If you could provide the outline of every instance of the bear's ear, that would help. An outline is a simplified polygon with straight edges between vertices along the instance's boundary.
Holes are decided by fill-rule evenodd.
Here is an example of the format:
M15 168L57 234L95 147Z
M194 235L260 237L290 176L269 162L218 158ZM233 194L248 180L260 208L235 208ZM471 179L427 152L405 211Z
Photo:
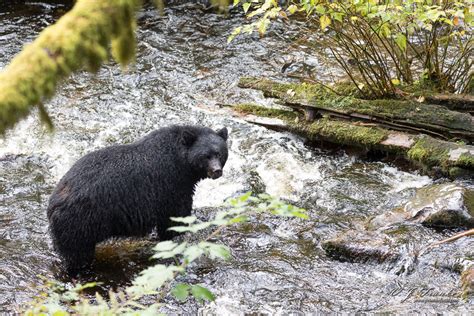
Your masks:
M215 132L226 141L228 137L228 131L226 127L225 127L217 131Z
M190 146L194 143L197 137L196 138L196 134L191 131L187 130L185 130L182 132L181 139L182 144L189 147Z

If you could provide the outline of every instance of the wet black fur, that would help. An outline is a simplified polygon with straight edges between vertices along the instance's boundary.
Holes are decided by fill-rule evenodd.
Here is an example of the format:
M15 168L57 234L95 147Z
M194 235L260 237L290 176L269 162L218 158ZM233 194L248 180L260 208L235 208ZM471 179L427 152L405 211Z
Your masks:
M167 229L170 225L169 216L189 216L192 208L194 188L198 181L208 177L210 165L223 167L227 159L227 129L222 129L216 132L208 128L193 126L171 126L154 131L138 141L131 144L107 147L88 154L78 160L59 182L50 198L47 214L54 246L61 256L68 272L74 275L93 261L96 244L112 237L133 236L143 236L149 234L155 227L161 240L169 239L173 236Z

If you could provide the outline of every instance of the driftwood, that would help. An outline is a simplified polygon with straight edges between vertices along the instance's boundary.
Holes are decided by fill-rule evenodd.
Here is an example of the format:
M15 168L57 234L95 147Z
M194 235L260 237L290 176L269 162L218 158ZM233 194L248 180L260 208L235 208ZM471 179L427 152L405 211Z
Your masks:
M277 98L283 103L288 106L305 112L307 119L313 120L319 116L326 116L376 124L381 127L411 133L421 133L445 140L456 139L470 143L474 142L474 119L471 115L450 110L443 106L419 103L414 101L398 100L364 100L338 95L321 85L317 84L295 84L281 83L265 79L253 78L242 78L239 83L239 87L261 90L265 96Z
M428 246L428 248L433 248L441 245L442 244L452 242L457 240L463 237L471 236L474 235L474 229L472 229L456 234L455 235L448 238L434 243Z

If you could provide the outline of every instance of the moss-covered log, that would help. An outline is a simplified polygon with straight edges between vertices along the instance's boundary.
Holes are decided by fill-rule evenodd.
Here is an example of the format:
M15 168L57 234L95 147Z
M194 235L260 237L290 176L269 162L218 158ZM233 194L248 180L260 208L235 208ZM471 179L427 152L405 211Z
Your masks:
M431 95L424 96L424 102L434 104L442 105L452 110L454 110L474 114L474 96L470 95L458 95L436 94Z
M305 137L312 141L322 140L327 142L368 149L375 149L394 154L403 156L409 161L428 172L434 169L452 177L463 177L474 174L474 146L440 140L426 135L415 135L387 129L362 123L324 118L310 122L304 120L302 116L298 117L295 111L276 109L271 109L255 105L246 104L233 106L233 110L241 115L249 122L280 131L284 130L292 132ZM273 118L268 121L258 119L258 117Z
M374 122L390 129L405 131L420 132L443 139L462 139L470 142L474 141L474 118L468 114L449 110L443 106L428 104L422 104L414 101L394 100L363 100L348 96L342 96L322 85L302 83L303 84L279 83L271 80L255 78L242 78L239 83L239 87L261 90L265 96L281 99L288 106L306 110L314 110L327 115L352 119L360 121Z
M43 100L52 96L60 80L77 70L84 69L92 71L97 71L102 63L109 58L108 49L111 45L113 57L123 66L130 62L135 54L135 40L134 36L135 22L135 13L139 5L140 0L77 0L73 9L67 13L53 25L45 29L34 42L26 46L0 74L0 135L22 118L26 116L35 105L40 105ZM40 113L46 114L40 109Z

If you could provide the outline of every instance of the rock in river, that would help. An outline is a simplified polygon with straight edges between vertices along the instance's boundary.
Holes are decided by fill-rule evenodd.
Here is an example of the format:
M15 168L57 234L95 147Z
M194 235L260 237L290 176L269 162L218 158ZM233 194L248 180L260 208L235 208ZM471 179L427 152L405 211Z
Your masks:
M403 206L377 216L369 221L369 227L373 229L382 227L406 221L413 223L419 223L427 227L448 228L452 228L465 227L470 228L474 227L474 190L454 183L447 183L443 184L437 184L422 188L418 190L414 197Z
M453 183L440 184L430 186L418 190L417 194L405 205L404 209L406 213L411 218L408 220L420 223L428 227L439 227L446 228L465 227L470 228L474 227L474 190L469 189Z

